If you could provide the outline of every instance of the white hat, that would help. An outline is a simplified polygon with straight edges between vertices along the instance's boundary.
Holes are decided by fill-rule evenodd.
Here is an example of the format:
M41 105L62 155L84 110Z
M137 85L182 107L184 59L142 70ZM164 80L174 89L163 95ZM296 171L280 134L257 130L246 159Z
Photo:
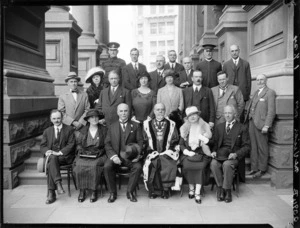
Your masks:
M99 74L102 80L102 76L103 77L105 73L104 69L98 66L96 67L94 67L90 69L87 73L85 80L86 83L91 83L92 76L96 75L94 74Z
M197 107L196 106L191 106L187 108L185 112L186 112L187 119L190 115L197 113L198 114L202 113L197 109Z

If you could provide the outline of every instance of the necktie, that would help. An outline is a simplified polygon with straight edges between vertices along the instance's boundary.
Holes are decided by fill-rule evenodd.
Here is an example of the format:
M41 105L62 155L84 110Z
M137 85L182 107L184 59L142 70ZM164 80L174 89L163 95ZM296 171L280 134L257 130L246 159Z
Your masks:
M162 74L162 73L160 72L158 73L161 78Z
M57 132L56 139L59 140L60 136L60 132L58 126L57 128Z
M231 123L227 124L226 131L227 135L229 133L230 129L230 124Z
M220 97L223 97L225 93L225 89L227 88L220 88Z
M72 93L78 93L78 91L79 90L76 89L72 90Z
M188 77L189 75L189 70L186 70L186 73Z
M172 64L172 69L174 69L174 64Z
M135 65L135 71L138 71L137 64L136 62Z
M115 91L115 87L112 87L112 95L114 95Z
M235 65L237 66L237 62L238 63L236 59L235 61Z
M123 122L120 122L122 126L122 129L125 133L126 125L127 121Z
M196 87L195 90L196 93L200 92L199 91L198 87Z

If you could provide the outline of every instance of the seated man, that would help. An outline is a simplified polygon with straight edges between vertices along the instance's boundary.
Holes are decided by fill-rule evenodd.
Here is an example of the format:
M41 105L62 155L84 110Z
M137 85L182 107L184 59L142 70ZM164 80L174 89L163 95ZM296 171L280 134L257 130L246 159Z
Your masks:
M116 177L116 169L118 165L126 166L130 168L130 172L128 185L127 190L127 198L133 202L137 202L137 200L133 193L138 183L138 180L141 174L142 170L142 165L139 161L141 157L140 155L133 159L132 161L127 159L122 155L126 150L126 145L134 143L137 144L141 149L143 145L143 141L142 130L139 124L128 119L129 117L129 106L124 103L120 103L117 108L117 113L120 119L109 126L107 135L105 141L105 147L106 153L108 157L104 165L104 173L108 186L110 192L110 196L108 200L109 204L113 202L117 199L117 191L115 179Z
M65 192L62 186L61 182L62 180L60 172L60 165L65 165L70 164L73 162L75 155L75 140L73 127L62 124L62 114L59 110L53 109L50 115L50 119L54 126L49 127L44 131L41 142L40 147L41 152L47 157L46 162L47 169L46 170L47 175L48 191L48 196L46 204L52 204L56 199L55 189L57 189L58 194L61 194Z
M235 119L236 117L236 111L235 107L231 105L224 106L224 115L226 122L221 123L216 126L214 134L214 143L211 156L213 157L210 167L217 185L217 200L220 201L226 200L224 201L228 203L232 201L231 186L233 181L234 171L240 161L242 161L246 155L250 150L250 146L249 135L246 127Z
M165 115L165 107L163 103L159 103L154 106L154 110L155 118L151 120L144 121L144 135L148 142L147 153L148 154L143 168L144 174L144 180L146 189L149 190L149 198L153 199L157 197L157 194L161 194L162 198L166 199L169 197L168 192L169 188L173 186L175 182L176 174L177 170L177 166L176 162L179 156L179 149L175 151L175 146L177 146L179 139L175 124L174 122L164 117Z

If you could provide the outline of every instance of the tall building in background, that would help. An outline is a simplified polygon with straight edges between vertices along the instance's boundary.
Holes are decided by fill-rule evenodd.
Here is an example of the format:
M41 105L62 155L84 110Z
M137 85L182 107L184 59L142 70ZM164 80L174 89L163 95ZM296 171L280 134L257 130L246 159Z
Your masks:
M137 6L133 6L133 12L136 19L134 26L134 30L135 46L139 49L140 53L139 61L147 66L148 71L151 71L155 69L155 59L157 55L162 55L166 57L169 50L178 50L178 5L139 5Z

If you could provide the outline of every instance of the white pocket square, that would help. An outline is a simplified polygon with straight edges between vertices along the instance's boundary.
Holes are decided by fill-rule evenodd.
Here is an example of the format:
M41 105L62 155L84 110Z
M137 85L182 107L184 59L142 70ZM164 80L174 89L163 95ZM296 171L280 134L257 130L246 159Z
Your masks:
M261 98L260 97L260 101L265 101L265 99Z

